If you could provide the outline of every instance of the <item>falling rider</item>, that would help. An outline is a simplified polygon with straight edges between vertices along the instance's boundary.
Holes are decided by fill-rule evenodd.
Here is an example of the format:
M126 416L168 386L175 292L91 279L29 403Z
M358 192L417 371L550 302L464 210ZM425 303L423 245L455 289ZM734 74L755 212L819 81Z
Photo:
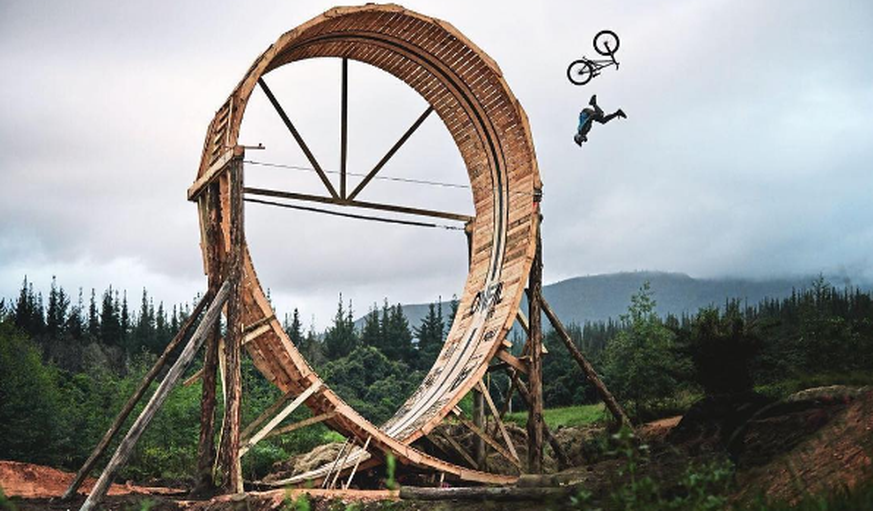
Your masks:
M583 142L587 142L587 135L591 128L594 121L604 125L616 117L626 118L627 117L621 108L612 113L604 116L604 111L597 105L596 94L591 97L589 103L590 107L586 107L579 113L579 124L577 134L573 137L576 144L581 146Z

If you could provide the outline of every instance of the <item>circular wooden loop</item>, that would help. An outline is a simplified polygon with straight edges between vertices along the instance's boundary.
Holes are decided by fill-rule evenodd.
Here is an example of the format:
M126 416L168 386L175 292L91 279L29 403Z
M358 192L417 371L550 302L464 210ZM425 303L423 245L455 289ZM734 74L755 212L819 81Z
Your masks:
M233 155L248 100L261 77L281 66L309 58L336 57L364 62L392 74L413 88L432 106L452 136L467 167L475 210L470 266L457 313L438 359L420 386L388 422L378 427L362 417L326 386L305 402L315 414L337 412L326 424L362 444L369 438L371 448L393 453L402 462L430 468L468 480L494 483L511 482L514 478L466 469L426 455L409 445L435 427L481 379L515 320L536 248L538 195L541 185L530 129L525 113L507 85L496 63L450 24L392 5L334 8L283 35L256 60L209 125L198 176L202 180ZM248 249L243 246L243 325L266 324L271 328L254 328L245 345L258 369L283 391L298 393L321 381L281 328L259 282ZM222 194L222 227L226 248L229 241L227 177L219 172L216 178ZM206 201L199 200L201 232L206 232ZM205 263L210 247L205 236L202 243ZM350 465L367 454L360 452L345 461Z

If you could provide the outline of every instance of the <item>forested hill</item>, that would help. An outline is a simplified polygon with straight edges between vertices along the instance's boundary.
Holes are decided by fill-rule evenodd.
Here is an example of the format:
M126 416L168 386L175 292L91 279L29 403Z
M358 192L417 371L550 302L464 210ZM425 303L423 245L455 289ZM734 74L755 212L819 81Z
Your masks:
M793 289L808 288L816 277L788 279L751 280L730 278L716 279L696 279L682 273L650 272L641 271L606 274L572 278L544 286L545 297L565 323L582 324L586 321L596 321L617 318L627 311L631 295L638 291L645 281L649 281L657 303L656 310L662 316L669 313L679 315L684 312L695 313L700 308L711 304L723 305L726 299L738 298L754 305L765 297L777 299L790 296ZM402 307L411 325L418 325L427 312L429 304L409 304ZM826 279L840 289L846 284L838 279ZM443 307L446 314L449 309L448 303L444 302ZM362 318L355 322L359 329L363 323Z

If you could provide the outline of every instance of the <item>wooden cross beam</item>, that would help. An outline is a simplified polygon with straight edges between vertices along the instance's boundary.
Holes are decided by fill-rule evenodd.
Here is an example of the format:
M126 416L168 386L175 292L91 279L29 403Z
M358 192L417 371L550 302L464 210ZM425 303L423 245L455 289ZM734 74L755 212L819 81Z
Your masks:
M310 397L322 387L322 381L318 380L297 396L294 400L278 413L262 428L249 439L241 447L239 453L240 457L250 450L253 446L261 440Z
M289 118L280 104L267 85L263 78L259 78L258 83L270 102L297 143L320 178L330 194L334 198L340 198L324 171L321 167L298 131Z
M479 390L485 399L493 416L506 445L515 460L519 459L513 442L507 431L503 422L486 386L485 386L481 380L478 383Z
M376 175L389 160L422 124L433 111L433 107L429 105L426 110L422 113L410 127L382 158L373 169L369 172L348 197L348 200L353 200Z
M458 420L480 438L493 448L517 468L520 469L520 461L504 448L489 435L464 416L463 411L456 407L453 412Z

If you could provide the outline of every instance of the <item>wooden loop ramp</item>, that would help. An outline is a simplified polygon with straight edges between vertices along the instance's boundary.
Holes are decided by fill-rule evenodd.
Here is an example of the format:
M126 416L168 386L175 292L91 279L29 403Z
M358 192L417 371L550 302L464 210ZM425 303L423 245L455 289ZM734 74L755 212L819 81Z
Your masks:
M239 154L238 136L248 100L262 77L283 65L310 58L329 57L350 59L375 66L403 80L429 103L451 133L468 170L475 210L472 226L471 263L458 310L441 353L421 385L389 421L379 427L367 421L324 384L283 331L268 302L248 250L244 249L242 291L245 346L260 371L282 391L298 395L316 384L321 387L304 401L314 414L331 414L325 424L363 446L367 441L373 454L391 452L399 461L473 481L499 484L512 482L517 478L469 470L417 451L410 444L433 429L482 378L514 322L536 249L537 199L541 186L530 129L524 112L505 82L496 63L451 25L390 4L334 8L279 37L253 64L209 126L197 180L188 197L198 200L202 232L207 229L206 201L196 195L206 182L218 180L222 195L222 222L224 249L230 245L228 174L218 171ZM341 462L349 468L370 455L359 449ZM328 469L303 475L287 483L326 476ZM206 265L210 248L204 235L202 245Z

